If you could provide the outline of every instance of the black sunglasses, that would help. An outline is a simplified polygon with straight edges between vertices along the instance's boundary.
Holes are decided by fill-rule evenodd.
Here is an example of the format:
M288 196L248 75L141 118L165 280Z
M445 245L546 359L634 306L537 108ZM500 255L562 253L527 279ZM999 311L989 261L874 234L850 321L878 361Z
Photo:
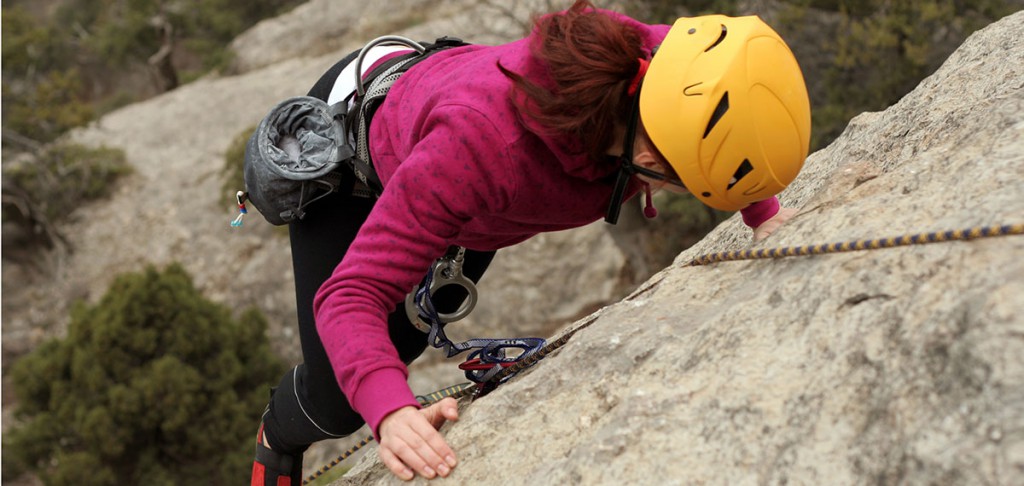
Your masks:
M614 185L608 209L605 218L605 222L616 225L629 181L634 174L641 174L656 180L663 181L686 189L681 180L675 177L670 177L664 174L635 165L632 161L633 155L633 147L639 115L639 90L633 97L632 104L624 138L622 155L616 158L619 169ZM642 88L642 79L640 84Z
M669 176L663 173L652 170L633 164L631 164L629 170L634 172L656 180L661 181L686 189L686 187L681 180L676 177Z

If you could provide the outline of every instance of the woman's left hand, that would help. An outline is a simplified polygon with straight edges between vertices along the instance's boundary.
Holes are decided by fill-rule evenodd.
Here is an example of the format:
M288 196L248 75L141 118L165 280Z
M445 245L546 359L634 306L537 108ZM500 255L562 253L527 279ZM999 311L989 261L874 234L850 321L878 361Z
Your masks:
M418 474L427 479L432 479L437 476L447 477L456 463L455 455L444 439L437 431L446 421L458 421L458 407L454 398L448 397L419 411L411 406L404 407L385 416L378 428L380 437L379 441L378 454L385 466L401 479L407 481L411 480Z
M799 212L798 208L780 208L777 214L763 223L754 230L754 240L759 241L764 239Z

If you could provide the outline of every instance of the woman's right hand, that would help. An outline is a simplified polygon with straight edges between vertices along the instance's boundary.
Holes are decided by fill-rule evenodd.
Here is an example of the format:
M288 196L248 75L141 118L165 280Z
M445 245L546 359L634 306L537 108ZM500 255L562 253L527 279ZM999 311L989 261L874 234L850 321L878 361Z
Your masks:
M380 438L379 449L379 457L392 473L404 480L412 480L417 473L430 480L438 475L446 478L456 464L455 454L437 430L448 420L454 421L458 420L458 409L456 400L449 397L437 402L422 410L418 410L414 407L404 407L389 414L382 420L378 428Z

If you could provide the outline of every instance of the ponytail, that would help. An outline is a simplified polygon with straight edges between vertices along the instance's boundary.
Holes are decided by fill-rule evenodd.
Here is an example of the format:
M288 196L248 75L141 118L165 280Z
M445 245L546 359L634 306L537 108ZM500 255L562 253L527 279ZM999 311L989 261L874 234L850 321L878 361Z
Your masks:
M535 30L530 49L535 59L545 67L553 82L553 88L549 90L499 65L502 72L513 81L514 93L513 100L522 115L528 116L547 129L573 136L582 143L582 151L599 161L613 142L616 125L626 120L630 113L631 101L627 91L639 68L640 58L644 57L640 33L634 28L596 10L589 0L578 0L565 14L546 15L535 20Z

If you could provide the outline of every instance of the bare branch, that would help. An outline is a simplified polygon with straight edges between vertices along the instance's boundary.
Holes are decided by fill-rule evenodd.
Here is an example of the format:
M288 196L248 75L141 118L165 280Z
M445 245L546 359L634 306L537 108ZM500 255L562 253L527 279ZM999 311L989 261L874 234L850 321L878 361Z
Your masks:
M24 151L39 153L43 148L43 144L31 138L9 129L4 128L2 131L2 140L6 143L12 143L20 147Z

